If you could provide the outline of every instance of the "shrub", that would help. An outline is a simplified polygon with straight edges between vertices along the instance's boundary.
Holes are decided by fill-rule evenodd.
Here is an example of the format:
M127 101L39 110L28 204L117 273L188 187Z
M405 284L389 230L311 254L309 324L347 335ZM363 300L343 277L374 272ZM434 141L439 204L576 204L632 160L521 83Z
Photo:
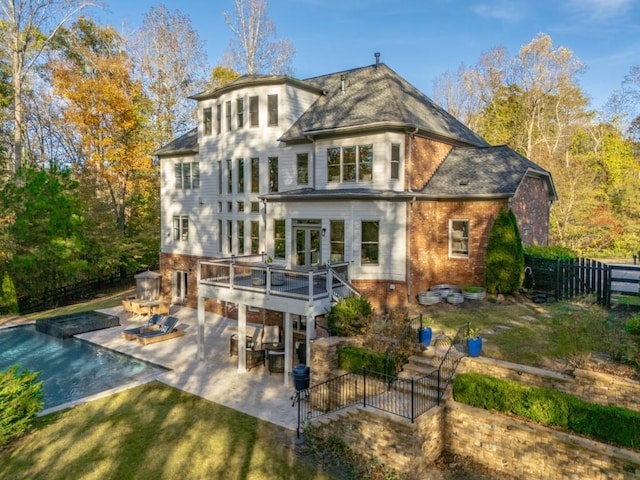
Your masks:
M518 291L522 284L524 273L524 252L516 218L511 210L507 211L502 208L498 214L489 233L487 244L485 282L488 293L512 293Z
M637 449L640 444L640 412L622 408L592 404L571 395L544 388L527 386L511 380L503 380L472 373L456 375L453 385L454 400L479 408L513 414L546 426L559 427L577 434L591 437L604 442L624 447Z
M338 348L337 352L338 360L338 368L347 371L359 373L365 368L372 371L389 375L395 375L395 363L392 359L388 359L386 354L373 351L365 348L354 346L343 346Z
M30 429L33 418L42 409L43 403L42 382L36 382L40 372L23 371L19 373L17 365L4 372L0 372L0 428L0 446L21 435Z
M16 290L12 280L7 271L3 276L0 292L0 315L5 314L18 313L18 302Z
M341 300L333 305L327 316L328 324L332 335L343 336L352 336L364 333L365 328L373 312L371 305L364 296L353 296Z
M565 260L578 258L577 254L568 248L559 246L546 246L532 245L524 248L524 253L532 257L554 260Z
M636 314L628 319L625 324L625 330L629 333L633 335L640 335L640 314Z

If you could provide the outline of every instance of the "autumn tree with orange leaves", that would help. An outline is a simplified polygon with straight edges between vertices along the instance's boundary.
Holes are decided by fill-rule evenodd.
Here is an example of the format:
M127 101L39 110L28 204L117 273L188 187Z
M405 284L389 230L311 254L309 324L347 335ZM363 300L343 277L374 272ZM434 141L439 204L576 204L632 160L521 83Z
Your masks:
M125 50L122 39L112 28L99 26L90 20L81 18L67 31L61 32L58 57L48 64L54 92L64 100L63 114L65 122L75 127L81 158L76 163L76 174L80 183L81 197L87 202L86 225L91 231L93 239L93 251L96 259L102 259L108 269L147 257L151 264L157 259L159 223L158 186L158 170L152 159L153 144L148 123L150 104L144 94L141 82L134 79L132 62Z

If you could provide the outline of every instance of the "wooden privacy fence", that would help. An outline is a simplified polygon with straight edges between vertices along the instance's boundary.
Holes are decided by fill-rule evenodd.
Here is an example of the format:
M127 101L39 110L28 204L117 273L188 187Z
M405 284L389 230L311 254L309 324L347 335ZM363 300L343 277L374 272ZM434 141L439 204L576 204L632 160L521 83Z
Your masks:
M638 295L640 274L640 266L633 265L609 264L595 260L582 258L570 259L546 259L525 255L525 275L524 286L529 290L554 296L558 300L566 300L590 294L595 296L597 302L607 306L611 306L612 293L624 295Z

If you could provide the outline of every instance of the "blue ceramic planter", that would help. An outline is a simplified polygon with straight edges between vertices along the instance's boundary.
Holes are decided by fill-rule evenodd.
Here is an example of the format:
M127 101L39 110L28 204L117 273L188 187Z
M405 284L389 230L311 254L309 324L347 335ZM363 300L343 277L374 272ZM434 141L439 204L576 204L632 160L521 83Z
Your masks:
M432 328L428 327L419 330L419 340L421 344L425 347L427 347L430 345L432 337Z
M467 343L468 355L471 357L476 357L480 356L482 345L482 340L480 336L475 338L471 338L467 339Z

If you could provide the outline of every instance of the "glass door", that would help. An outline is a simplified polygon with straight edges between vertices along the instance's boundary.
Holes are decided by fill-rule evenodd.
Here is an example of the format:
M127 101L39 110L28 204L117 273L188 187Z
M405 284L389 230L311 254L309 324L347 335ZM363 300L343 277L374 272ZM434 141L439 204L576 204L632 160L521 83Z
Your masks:
M321 228L305 227L295 227L294 230L296 261L296 266L301 267L310 267L319 265L321 262L320 252L321 244Z
M188 272L179 270L174 271L173 284L173 302L178 303L185 303L187 299L187 278Z

